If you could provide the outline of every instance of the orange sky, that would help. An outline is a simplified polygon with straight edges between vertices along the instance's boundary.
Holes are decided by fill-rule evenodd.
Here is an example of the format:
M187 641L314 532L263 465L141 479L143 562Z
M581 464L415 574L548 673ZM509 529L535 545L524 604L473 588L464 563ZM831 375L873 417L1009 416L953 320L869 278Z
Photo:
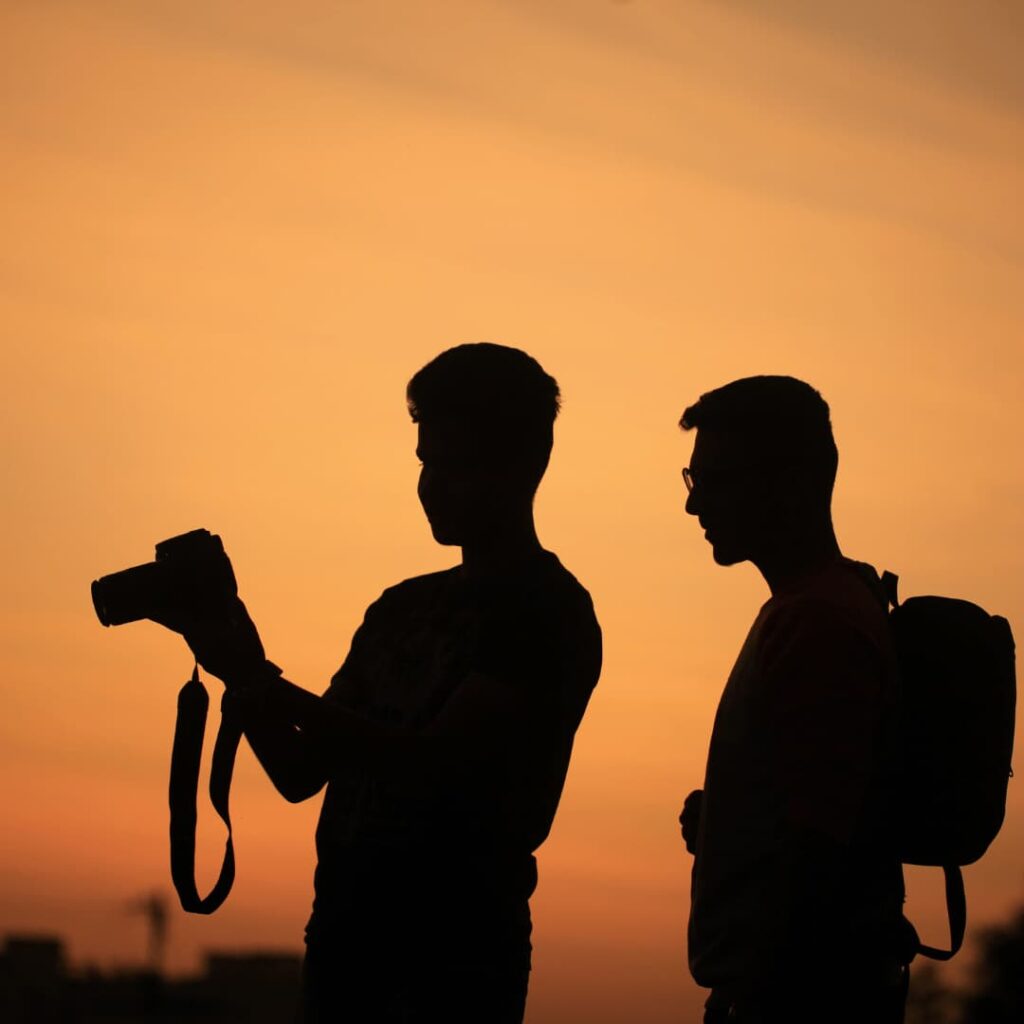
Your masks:
M673 825L681 796L700 782L712 714L732 657L766 591L751 567L717 570L684 507L679 471L690 445L674 426L682 407L704 390L743 374L784 371L811 380L830 401L842 458L835 516L847 552L902 573L905 592L954 593L1024 622L1021 293L1022 16L1005 3L888 3L499 0L235 2L229 0L0 3L0 180L5 514L0 665L7 699L0 725L0 929L59 929L77 961L137 962L145 948L142 923L121 911L123 900L167 881L165 784L175 693L191 666L181 643L149 624L105 632L93 618L87 585L96 575L150 558L154 541L201 524L222 533L270 655L298 682L320 689L340 662L363 609L388 583L453 561L432 542L415 497L414 433L402 401L406 378L442 347L483 338L525 347L563 384L564 412L537 511L542 538L592 591L606 633L606 669L581 732L558 822L541 856L531 1023L694 1020L697 993L684 968L689 863ZM174 918L172 964L184 970L210 945L298 947L309 903L315 806L285 806L244 752L234 794L240 876L229 904L212 919ZM1024 794L1014 782L1005 830L981 866L967 871L972 921L994 920L1023 899ZM911 914L941 940L938 881L912 875ZM206 846L211 872L220 839L211 824Z

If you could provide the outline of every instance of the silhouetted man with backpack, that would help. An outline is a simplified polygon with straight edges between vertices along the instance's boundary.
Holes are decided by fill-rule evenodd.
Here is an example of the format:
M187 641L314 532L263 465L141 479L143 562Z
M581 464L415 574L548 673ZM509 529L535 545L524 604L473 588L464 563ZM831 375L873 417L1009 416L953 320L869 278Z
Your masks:
M390 586L368 609L347 656L323 697L292 685L267 662L255 628L239 604L230 622L164 623L184 633L201 663L228 683L225 713L240 715L248 741L276 787L290 801L302 801L327 788L316 836L315 901L307 932L303 1020L309 1024L518 1024L523 1016L531 956L529 899L537 882L535 851L548 834L559 800L576 731L601 668L601 636L589 594L536 537L533 497L547 466L559 401L559 386L530 356L513 348L479 343L447 350L418 372L408 384L408 408L418 427L419 497L437 543L461 547L461 565Z
M686 511L698 519L719 566L752 561L772 591L749 631L721 698L713 729L703 790L688 796L680 819L684 839L694 856L688 941L690 969L698 984L712 989L704 1020L756 1024L823 1022L890 1024L903 1020L908 956L900 859L893 838L891 790L898 675L892 634L874 570L844 558L833 530L830 507L837 460L827 405L813 388L791 377L742 378L704 395L684 412L680 426L697 430L692 457L683 475L688 491Z

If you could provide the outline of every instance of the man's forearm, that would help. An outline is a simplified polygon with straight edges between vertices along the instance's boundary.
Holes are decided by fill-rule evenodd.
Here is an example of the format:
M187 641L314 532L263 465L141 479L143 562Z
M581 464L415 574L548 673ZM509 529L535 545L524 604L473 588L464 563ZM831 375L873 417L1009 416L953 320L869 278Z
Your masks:
M317 752L304 735L291 724L262 712L246 716L244 734L259 762L279 792L291 802L299 802L316 794L327 781L328 773Z
M272 686L267 706L271 711L290 723L323 763L332 769L371 768L379 772L402 774L419 771L433 772L447 745L419 732L379 723L351 711L340 704L312 693L282 678Z
M247 739L262 766L283 796L291 800L302 800L320 790L333 770L372 767L398 773L414 767L423 767L426 751L439 746L410 731L381 725L284 679L270 663L257 669L232 673L226 700L240 719Z
M328 770L314 742L297 728L294 722L281 712L271 695L280 685L278 669L268 662L257 668L233 672L225 696L225 712L237 715L247 740L257 759L279 792L292 803L314 796L327 782Z
M504 740L477 719L467 722L464 716L450 714L450 706L424 729L386 725L354 712L335 700L314 694L282 678L272 665L234 678L228 688L246 709L241 721L259 759L281 792L300 792L299 800L313 793L335 772L369 770L378 776L401 777L406 784L431 788L448 783L455 776L485 770L504 749ZM514 720L514 713L504 712L503 721ZM318 780L311 792L304 792Z

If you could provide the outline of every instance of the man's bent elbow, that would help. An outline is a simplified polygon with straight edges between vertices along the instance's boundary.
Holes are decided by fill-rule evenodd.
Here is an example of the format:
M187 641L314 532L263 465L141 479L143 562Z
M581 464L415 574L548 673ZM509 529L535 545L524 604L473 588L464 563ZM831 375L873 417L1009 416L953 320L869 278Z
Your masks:
M323 788L326 783L326 779L290 780L274 780L275 787L288 803L297 804L305 801L318 794Z

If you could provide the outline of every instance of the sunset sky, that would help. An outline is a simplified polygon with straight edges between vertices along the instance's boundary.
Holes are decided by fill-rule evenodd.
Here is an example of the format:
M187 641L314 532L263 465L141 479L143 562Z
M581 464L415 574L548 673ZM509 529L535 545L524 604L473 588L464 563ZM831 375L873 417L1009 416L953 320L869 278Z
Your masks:
M270 657L296 682L319 691L340 663L364 608L387 584L454 563L457 552L434 545L416 499L415 431L403 406L406 379L442 348L482 339L524 347L561 383L564 399L551 468L537 499L540 536L591 591L606 635L606 667L583 725L553 836L541 851L529 1024L696 1021L699 995L684 966L690 862L674 824L683 795L700 783L714 708L734 655L767 590L751 566L717 569L685 504L680 472L693 443L675 427L682 408L712 386L756 372L791 373L815 384L831 404L841 460L834 515L845 552L901 574L903 591L971 598L1024 630L1022 192L1024 185L1024 8L999 0L861 0L290 0L0 0L0 324L2 328L4 487L0 750L0 931L61 932L76 963L132 964L145 955L145 925L124 904L155 887L167 890L166 776L176 692L192 666L183 642L149 623L104 631L93 614L87 585L95 576L150 559L155 541L202 525L222 535ZM233 793L239 878L228 904L212 918L173 917L170 966L190 971L208 947L299 949L310 900L317 799L297 808L281 801L245 749ZM966 871L972 928L1024 903L1024 791L1012 781L1006 827L981 864ZM911 872L909 914L933 942L945 941L939 872ZM202 862L211 881L222 841L206 807Z

